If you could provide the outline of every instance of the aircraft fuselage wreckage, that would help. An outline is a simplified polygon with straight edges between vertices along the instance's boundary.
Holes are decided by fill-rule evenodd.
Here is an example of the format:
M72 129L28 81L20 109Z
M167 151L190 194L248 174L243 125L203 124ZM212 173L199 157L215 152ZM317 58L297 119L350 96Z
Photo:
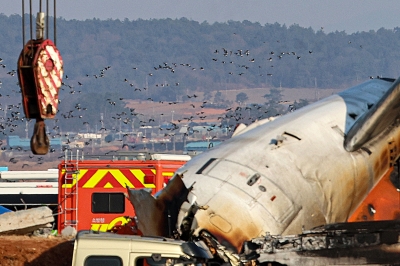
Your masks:
M239 252L244 242L267 234L274 235L287 235L298 234L317 226L334 223L345 222L382 176L388 173L399 156L400 150L400 80L382 78L371 80L272 120L261 120L235 133L231 139L214 148L195 157L178 170L175 176L156 199L144 191L129 190L129 195L137 215L139 229L146 235L156 235L169 236L176 234L185 239L210 236L217 243L234 252Z

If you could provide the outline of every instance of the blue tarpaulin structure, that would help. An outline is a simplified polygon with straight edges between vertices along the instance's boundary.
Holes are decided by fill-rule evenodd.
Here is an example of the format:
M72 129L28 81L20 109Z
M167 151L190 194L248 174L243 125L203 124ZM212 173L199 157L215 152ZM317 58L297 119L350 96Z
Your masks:
M7 212L11 212L12 211L0 205L0 214L2 214Z

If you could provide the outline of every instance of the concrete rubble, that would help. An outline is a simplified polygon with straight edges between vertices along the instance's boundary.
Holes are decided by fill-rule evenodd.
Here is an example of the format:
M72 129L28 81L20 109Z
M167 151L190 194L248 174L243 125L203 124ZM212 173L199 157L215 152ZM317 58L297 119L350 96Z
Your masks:
M26 234L31 233L40 228L48 227L50 223L54 222L53 214L51 209L45 206L25 210L21 210L13 212L8 212L0 215L0 235L17 234Z

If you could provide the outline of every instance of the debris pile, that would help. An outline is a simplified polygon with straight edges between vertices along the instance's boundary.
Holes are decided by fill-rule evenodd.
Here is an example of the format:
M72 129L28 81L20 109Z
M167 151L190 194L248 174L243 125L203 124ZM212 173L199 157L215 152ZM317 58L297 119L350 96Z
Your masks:
M7 212L0 215L0 235L4 235L15 234L19 235L32 233L36 230L47 227L51 227L50 223L54 222L53 214L51 209L45 206L41 207L29 209L12 212Z

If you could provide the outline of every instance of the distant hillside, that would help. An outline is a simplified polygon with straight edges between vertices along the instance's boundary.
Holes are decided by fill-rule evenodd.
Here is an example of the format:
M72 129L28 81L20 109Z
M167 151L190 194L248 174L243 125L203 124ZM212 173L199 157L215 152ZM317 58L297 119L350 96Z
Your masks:
M156 89L162 86L170 98L187 91L210 91L228 89L270 87L305 88L343 88L373 76L397 77L400 73L400 32L398 28L349 34L338 32L326 34L321 30L316 32L310 28L303 28L297 25L287 26L276 23L263 25L247 21L209 24L205 22L201 23L183 18L180 19L138 20L101 20L95 19L82 21L57 19L57 45L64 59L65 74L70 78L65 83L86 92L104 92L114 88L124 97L133 97L133 89L147 87L155 90L148 93L154 96L159 94ZM17 15L7 16L0 14L0 39L0 56L7 67L0 73L0 77L5 78L4 71L15 69L16 60L22 47L21 18Z
M400 32L398 28L348 34L344 32L326 33L294 25L288 27L277 23L262 25L250 21L207 24L186 19L134 20L67 20L60 18L57 22L57 45L63 58L65 74L60 92L60 109L56 121L47 123L52 131L95 131L104 126L115 129L123 122L128 124L141 122L138 114L126 108L126 100L156 102L161 102L168 106L174 102L187 103L203 101L212 102L222 109L228 109L229 105L235 105L238 94L247 98L242 104L269 102L269 108L275 108L274 113L280 113L266 96L272 91L282 94L276 98L285 101L304 99L310 102L328 95L376 76L398 77L400 73ZM27 134L26 127L32 128L32 122L28 124L24 121L20 104L21 98L17 76L15 72L17 59L22 48L21 16L16 15L6 16L0 13L0 86L1 90L0 105L9 107L0 109L8 119L6 130L23 135ZM196 109L194 113L201 113L201 109ZM157 118L160 113L153 113ZM285 89L295 88L300 90Z

